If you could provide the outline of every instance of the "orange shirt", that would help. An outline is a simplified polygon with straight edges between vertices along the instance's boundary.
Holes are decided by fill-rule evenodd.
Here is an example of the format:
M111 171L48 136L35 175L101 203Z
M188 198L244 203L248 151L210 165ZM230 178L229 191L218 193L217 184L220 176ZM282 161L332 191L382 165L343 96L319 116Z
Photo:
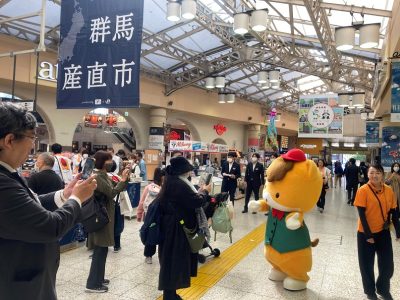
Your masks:
M370 186L374 190L378 197L380 201L385 219L387 219L389 210L397 207L397 201L394 193L388 185L384 184L382 190L378 191L371 186L373 185L366 184L358 189L354 202L354 206L361 207L365 207L366 209L365 213L368 224L372 233L376 233L382 231L384 222L378 201L373 193L369 187ZM358 232L364 232L360 219L358 221Z

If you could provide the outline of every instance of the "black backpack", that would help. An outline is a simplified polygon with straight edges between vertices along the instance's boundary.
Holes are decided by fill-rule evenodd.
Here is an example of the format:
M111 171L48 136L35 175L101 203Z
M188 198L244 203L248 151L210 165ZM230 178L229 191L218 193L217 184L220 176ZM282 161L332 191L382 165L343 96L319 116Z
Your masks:
M86 233L92 233L100 230L108 224L110 220L105 204L106 200L105 201L106 196L101 193L96 193L92 198L85 202L82 206L80 218L82 224Z
M161 208L159 199L155 199L149 206L147 212L145 216L144 223L140 229L139 234L140 232L140 237L142 242L145 246L152 245L159 245L162 240L161 233L160 225L161 221Z

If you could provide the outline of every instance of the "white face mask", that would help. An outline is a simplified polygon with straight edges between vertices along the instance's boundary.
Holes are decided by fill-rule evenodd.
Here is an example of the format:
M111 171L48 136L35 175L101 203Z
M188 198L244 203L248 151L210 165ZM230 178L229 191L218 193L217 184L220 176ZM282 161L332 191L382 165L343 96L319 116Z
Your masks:
M232 158L228 158L227 160L230 164L233 160Z
M399 171L399 167L398 166L394 166L396 167L393 167L394 172L398 172Z
M88 157L88 154L84 154L81 156L85 159L89 158Z
M252 157L251 159L253 163L257 162L258 161L257 157Z

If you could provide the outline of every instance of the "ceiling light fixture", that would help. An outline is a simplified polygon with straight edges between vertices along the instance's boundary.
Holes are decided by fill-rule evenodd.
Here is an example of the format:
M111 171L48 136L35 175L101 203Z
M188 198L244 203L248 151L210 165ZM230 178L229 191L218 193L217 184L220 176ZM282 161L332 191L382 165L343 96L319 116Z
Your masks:
M354 143L344 143L344 147L349 147L350 148L354 147Z
M334 142L330 144L332 145L330 146L335 147L339 147L339 143L338 142Z
M230 93L226 95L226 100L227 98L226 102L229 103L235 103L235 94L231 93Z
M356 30L359 30L359 42L360 48L374 48L379 45L380 31L381 23L364 24L363 21L359 23L355 23L351 26L339 27L335 28L335 41L337 50L341 51L352 50L355 44L355 36Z
M225 98L225 94L223 93L219 93L218 96L218 103L222 104L225 103L226 103Z
M179 2L169 2L171 1L167 2L167 20L174 22L178 22L180 20L181 10L181 6Z
M257 73L258 79L258 83L263 84L267 82L268 80L268 73L265 71L260 71Z
M237 34L243 35L247 33L249 30L249 15L245 12L241 12L243 13L238 13L234 15L234 32Z
M207 77L206 80L205 86L207 89L211 89L215 88L215 78L211 77Z
M360 108L364 107L365 95L365 93L355 93L357 94L353 94L352 101L353 106L359 108Z
M264 31L267 29L268 21L268 10L266 9L263 9L259 10L255 10L251 12L251 14L250 25L253 31L260 32Z
M367 24L360 27L360 35L359 40L360 48L374 48L378 46L379 44L379 39L380 31L379 33L381 23L376 23L374 24Z
M196 2L195 0L183 0L182 3L181 10L182 8L182 16L184 19L191 20L195 18L197 9Z
M217 76L215 79L215 87L218 88L224 88L225 86L225 77L221 76Z

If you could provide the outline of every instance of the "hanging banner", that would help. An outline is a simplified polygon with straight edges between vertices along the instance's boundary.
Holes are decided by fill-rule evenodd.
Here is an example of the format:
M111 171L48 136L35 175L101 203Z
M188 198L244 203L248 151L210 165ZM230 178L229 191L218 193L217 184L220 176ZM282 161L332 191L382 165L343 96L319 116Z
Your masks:
M61 109L105 107L110 108L125 107L139 107L139 100L140 57L143 20L143 0L120 0L116 1L102 0L91 1L85 0L61 1L60 42L58 64L57 91L57 108Z
M366 122L366 142L367 146L379 146L379 122Z
M337 94L328 94L324 95L301 95L299 101L299 122L298 137L323 138L340 138L343 134L343 108L338 106L338 98Z
M396 61L398 62L392 62L392 76L391 95L391 122L400 122L400 62Z
M150 127L149 134L149 142L148 147L149 149L153 149L164 150L164 128L162 127Z
M382 134L381 157L381 162L382 166L386 168L390 168L393 163L399 161L400 151L399 153L400 148L399 143L400 145L400 127L382 127Z

